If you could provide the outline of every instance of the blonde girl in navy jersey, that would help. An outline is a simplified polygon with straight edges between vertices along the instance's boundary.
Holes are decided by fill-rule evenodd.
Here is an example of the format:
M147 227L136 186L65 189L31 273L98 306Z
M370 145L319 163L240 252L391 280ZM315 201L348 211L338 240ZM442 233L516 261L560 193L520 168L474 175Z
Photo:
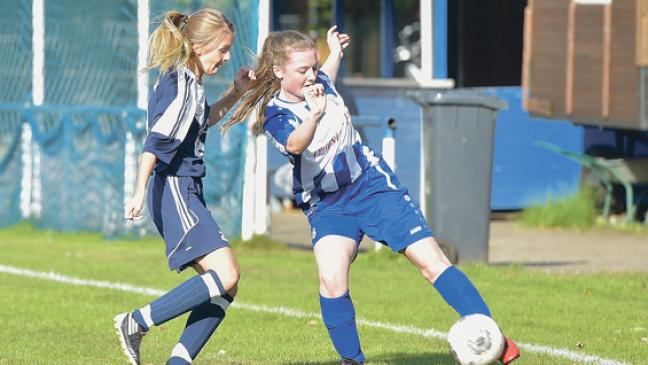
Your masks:
M272 32L266 40L255 71L256 77L231 120L226 123L225 129L242 121L253 111L257 112L258 129L263 130L273 144L293 165L293 191L297 202L306 215L311 226L313 248L320 278L320 302L323 321L343 364L363 364L365 360L356 329L355 311L349 292L349 271L360 241L365 234L407 257L423 276L461 316L478 313L490 316L489 309L469 279L448 261L435 240L416 203L384 161L361 141L342 98L335 87L335 80L343 53L350 41L349 35L339 33L334 25L327 33L327 42L331 53L320 68L313 41L297 31ZM509 339L501 360L506 365L519 356L519 350Z
M142 220L141 210L148 195L148 209L155 224L166 244L166 255L170 269L179 272L190 266L198 273L154 301L134 311L120 314L115 317L115 324L123 350L131 364L140 364L140 346L142 338L152 326L157 326L186 312L190 312L185 328L178 342L169 354L167 365L191 364L224 317L226 310L235 296L239 279L239 266L227 241L204 203L202 179L205 175L204 146L207 130L221 119L247 89L250 81L248 68L241 68L229 90L216 102L209 104L204 93L203 78L218 72L219 68L229 60L235 32L234 26L219 10L203 9L188 15L173 11L165 13L163 21L150 37L150 61L147 69L159 68L160 75L149 97L148 110L148 134L139 162L135 192L125 206L125 218L129 220Z

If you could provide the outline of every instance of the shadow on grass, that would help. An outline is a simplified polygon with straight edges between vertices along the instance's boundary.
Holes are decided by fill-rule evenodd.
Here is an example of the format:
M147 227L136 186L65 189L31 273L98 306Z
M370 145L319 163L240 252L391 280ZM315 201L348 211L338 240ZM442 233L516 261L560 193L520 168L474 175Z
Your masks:
M393 353L370 357L367 364L371 364L375 362L386 363L392 365L454 365L455 361L453 357L450 353L433 353L421 355L421 354ZM294 362L283 364L286 365L332 365L339 364L339 362L331 361L322 362L321 360L317 362Z

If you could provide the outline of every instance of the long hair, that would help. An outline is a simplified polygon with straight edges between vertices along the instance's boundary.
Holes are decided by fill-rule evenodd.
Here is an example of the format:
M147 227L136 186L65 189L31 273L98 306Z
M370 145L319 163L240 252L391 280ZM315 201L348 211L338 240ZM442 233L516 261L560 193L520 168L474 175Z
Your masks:
M260 56L257 61L255 73L256 80L251 80L248 91L244 94L239 105L232 115L231 119L222 125L221 129L224 133L231 127L245 120L252 111L256 108L256 117L255 132L261 132L265 116L266 106L280 86L280 81L275 75L273 69L273 65L284 66L289 59L292 52L315 49L315 44L310 38L300 32L289 30L290 31L271 32L264 42Z
M194 45L204 45L221 41L227 34L234 34L235 30L234 26L228 18L218 10L208 8L204 8L188 16L176 11L170 11L164 14L161 24L154 30L149 39L149 62L144 71L157 68L163 73L170 69L186 64L192 55Z

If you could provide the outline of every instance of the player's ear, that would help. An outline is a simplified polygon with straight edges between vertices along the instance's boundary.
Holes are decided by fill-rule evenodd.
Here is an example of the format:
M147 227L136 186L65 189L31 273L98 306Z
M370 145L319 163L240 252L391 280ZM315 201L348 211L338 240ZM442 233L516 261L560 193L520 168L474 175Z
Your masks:
M283 71L280 66L276 65L273 65L272 70L275 77L281 80L283 77Z

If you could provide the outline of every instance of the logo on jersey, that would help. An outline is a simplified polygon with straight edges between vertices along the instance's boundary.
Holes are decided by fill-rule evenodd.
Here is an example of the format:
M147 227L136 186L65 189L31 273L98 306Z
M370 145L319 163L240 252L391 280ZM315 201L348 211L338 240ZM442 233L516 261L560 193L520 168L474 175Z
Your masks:
M341 134L339 130L329 141L327 144L321 147L312 153L315 158L324 155L329 149L332 146L340 140Z
M316 236L317 235L316 230L317 229L313 228L311 233L312 235L312 240L314 240Z
M415 227L409 231L410 235L414 235L416 233L421 231L422 229L422 227L421 226L417 226Z

